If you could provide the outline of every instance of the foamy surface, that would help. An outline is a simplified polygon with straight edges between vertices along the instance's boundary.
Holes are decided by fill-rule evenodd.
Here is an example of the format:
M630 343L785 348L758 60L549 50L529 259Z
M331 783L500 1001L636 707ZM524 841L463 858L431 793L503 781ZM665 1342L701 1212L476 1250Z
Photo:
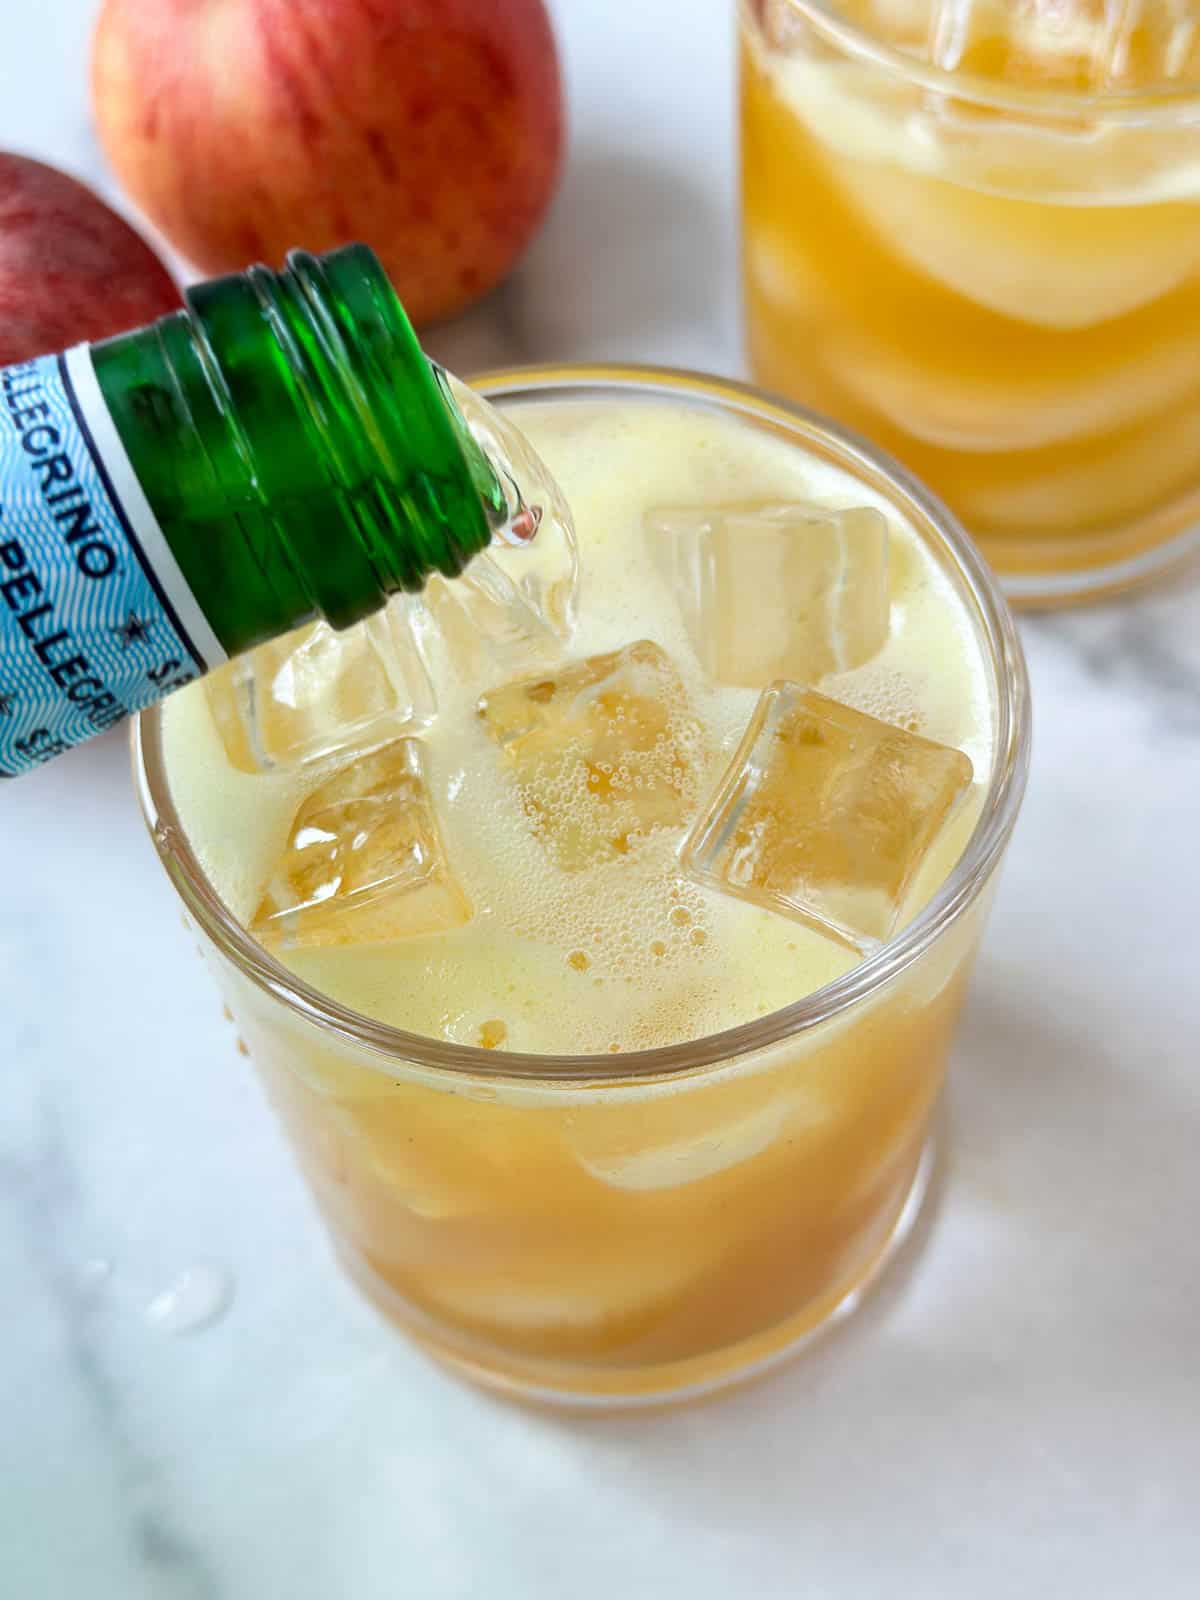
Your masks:
M481 694L497 684L459 672L441 652L432 665L439 698L439 717L423 738L426 765L450 863L476 910L472 922L452 932L378 946L286 953L281 957L309 982L359 1012L438 1038L541 1052L598 1052L652 1047L706 1035L768 1013L817 989L855 965L854 953L805 926L689 881L677 866L678 829L655 832L625 856L566 872L531 828L509 771L476 709ZM649 508L803 502L824 507L876 504L888 518L891 543L891 633L883 652L859 669L820 680L822 692L967 753L976 783L927 862L907 909L914 915L953 867L977 819L992 760L993 712L988 677L972 622L948 575L884 501L791 445L730 418L667 403L530 403L514 413L565 492L574 514L583 562L582 605L570 655L574 660L650 638L673 660L707 741L699 798L716 783L749 718L757 691L714 687L700 670L678 603L656 568L642 522ZM199 686L178 693L164 708L165 753L176 805L200 862L236 916L251 918L301 799L329 772L328 765L296 775L251 776L229 767Z

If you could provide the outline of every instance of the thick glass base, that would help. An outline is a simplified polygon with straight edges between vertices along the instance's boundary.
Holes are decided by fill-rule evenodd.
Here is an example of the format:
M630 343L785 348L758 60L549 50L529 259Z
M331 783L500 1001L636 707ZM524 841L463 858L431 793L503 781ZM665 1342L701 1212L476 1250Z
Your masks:
M356 1254L334 1243L343 1268L378 1310L442 1364L460 1376L517 1402L568 1410L621 1410L690 1403L759 1379L813 1346L855 1314L908 1243L916 1244L917 1225L930 1194L937 1161L936 1131L922 1146L910 1178L894 1205L879 1219L874 1247L853 1275L781 1323L747 1340L670 1364L637 1368L594 1367L535 1362L494 1350L489 1351L422 1316Z
M1035 537L1019 540L981 537L978 542L997 573L1010 604L1019 609L1050 609L1102 600L1161 582L1169 576L1200 566L1200 499L1199 495L1110 536Z
M1098 601L1158 583L1178 572L1200 566L1200 489L1174 485L1156 504L1149 497L1141 510L1097 505L1092 494L1090 523L1064 468L1061 505L1044 503L1051 490L1034 491L1028 522L990 523L985 513L990 493L988 481L971 479L967 467L950 453L931 450L880 413L862 405L835 374L798 361L793 347L807 332L790 325L793 349L781 350L779 334L783 319L756 305L752 291L748 299L747 354L751 373L761 385L836 418L885 451L948 504L991 565L1011 605L1017 609L1053 609Z

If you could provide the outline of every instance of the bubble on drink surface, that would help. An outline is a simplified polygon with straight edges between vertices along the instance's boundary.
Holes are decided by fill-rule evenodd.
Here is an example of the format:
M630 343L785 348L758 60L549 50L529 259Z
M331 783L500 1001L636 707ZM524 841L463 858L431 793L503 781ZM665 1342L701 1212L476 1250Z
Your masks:
M561 638L568 639L574 628L579 606L580 560L572 516L563 493L519 427L470 388L448 373L444 379L472 434L493 467L506 497L509 519L489 550L490 559L509 577L534 615Z
M268 882L250 928L268 946L289 949L372 944L457 928L469 921L473 910L447 859L425 775L422 745L414 738L402 738L356 758L333 773L302 801L293 819L285 851Z
M469 1009L464 1011L445 1014L440 1028L444 1038L455 1044L488 1050L502 1049L506 1046L511 1047L511 1030L508 1020L480 1010Z
M888 529L885 517L875 508L862 507L833 511L798 504L753 508L659 508L646 514L646 534L656 564L678 601L696 654L709 677L720 684L759 688L777 678L812 682L828 674L857 668L877 654L887 641L890 615Z
M897 728L800 686L773 684L761 697L740 746L711 800L693 824L680 854L686 869L713 887L794 918L865 954L889 937L900 920L912 881L972 782L972 764L964 753Z
M574 873L602 860L627 856L655 831L683 828L695 804L704 763L705 737L674 664L658 645L643 639L619 650L568 663L557 670L490 689L478 702L478 713L516 783L521 806L530 828L561 870Z
M821 691L830 698L905 731L930 736L922 706L922 696L914 684L912 675L907 677L897 672L893 664L882 658L855 672L828 676L821 684Z
M234 1280L228 1269L218 1264L203 1262L186 1267L148 1303L145 1309L146 1320L161 1332L178 1335L196 1332L213 1324L225 1314L232 1302L234 1294Z
M381 612L346 630L336 631L323 623L312 624L259 647L208 675L204 684L210 710L230 764L244 772L292 771L341 751L365 749L429 725L437 711L434 689L410 627L411 601L402 595Z

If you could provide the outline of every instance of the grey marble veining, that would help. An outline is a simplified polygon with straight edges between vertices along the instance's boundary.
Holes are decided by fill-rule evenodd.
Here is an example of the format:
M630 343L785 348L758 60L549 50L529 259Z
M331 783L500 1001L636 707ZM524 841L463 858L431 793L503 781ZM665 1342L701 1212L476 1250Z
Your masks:
M1163 733L1180 737L1200 737L1200 581L1193 577L1176 581L1166 591L1142 595L1133 599L1082 611L1036 617L1025 621L1026 635L1054 641L1073 654L1098 688L1129 688L1142 694Z
M1185 1600L1200 1569L1200 1384L1197 1380L1200 1001L1195 975L1200 877L1200 586L1178 582L1133 602L1025 621L1036 709L1034 769L954 1057L942 1182L923 1248L862 1319L773 1382L697 1412L582 1422L524 1413L456 1385L389 1333L337 1274L306 1196L143 836L119 733L76 752L0 794L0 1597L21 1600L520 1600L544 1596L878 1600L879 1595ZM456 370L559 359L627 359L739 371L731 132L731 15L725 0L651 0L618 13L598 0L565 0L557 7L573 108L572 164L548 225L511 283L428 342ZM37 153L105 185L84 109L88 0L49 0L0 12L0 144ZM196 1333L172 1338L146 1311L181 1270L215 1262L237 1288L225 1314Z

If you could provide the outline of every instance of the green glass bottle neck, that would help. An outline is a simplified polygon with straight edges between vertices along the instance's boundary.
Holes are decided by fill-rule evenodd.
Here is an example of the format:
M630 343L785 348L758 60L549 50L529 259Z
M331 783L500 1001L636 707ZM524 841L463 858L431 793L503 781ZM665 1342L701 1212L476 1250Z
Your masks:
M320 257L294 251L280 274L264 268L194 286L186 294L187 308L137 332L96 344L91 351L98 382L139 481L195 599L230 655L319 615L341 628L374 611L397 591L420 589L433 571L455 577L509 513L502 486L422 350L379 262L367 247L354 245Z

